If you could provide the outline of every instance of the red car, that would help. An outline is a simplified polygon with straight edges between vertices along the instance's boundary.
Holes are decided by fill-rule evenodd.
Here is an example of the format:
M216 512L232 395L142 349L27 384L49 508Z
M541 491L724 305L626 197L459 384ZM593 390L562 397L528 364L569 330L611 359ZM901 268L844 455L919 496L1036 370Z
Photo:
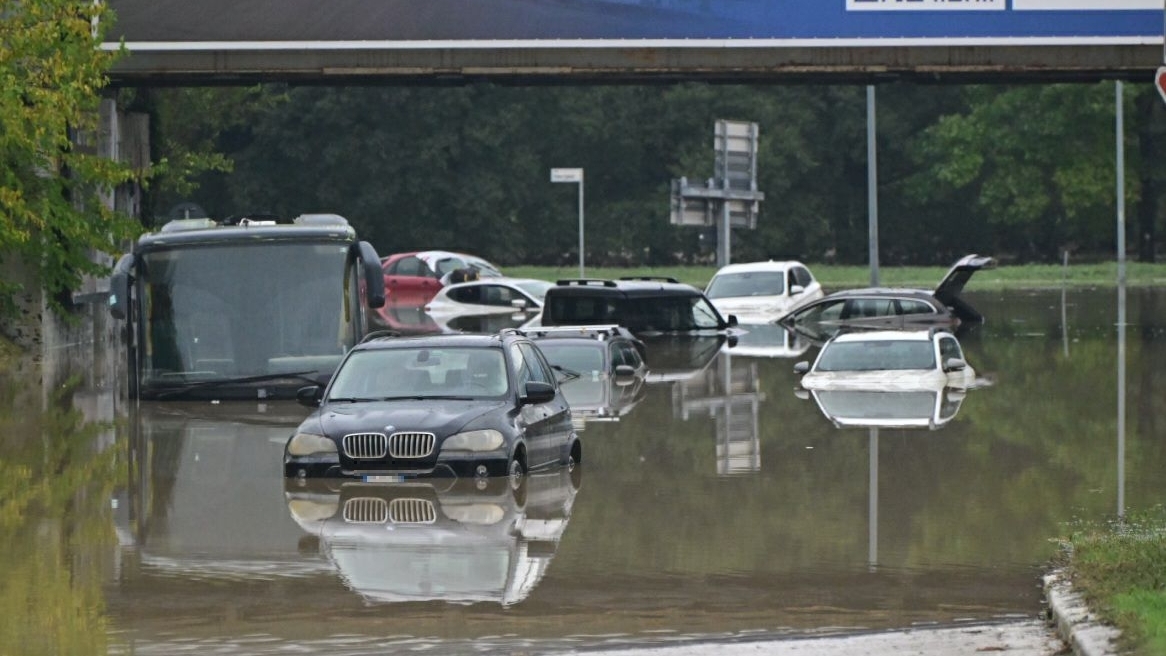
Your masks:
M477 256L447 251L431 250L393 254L381 259L386 293L386 305L420 307L430 300L449 280L456 271L469 271L477 277L499 277L503 275L496 266Z

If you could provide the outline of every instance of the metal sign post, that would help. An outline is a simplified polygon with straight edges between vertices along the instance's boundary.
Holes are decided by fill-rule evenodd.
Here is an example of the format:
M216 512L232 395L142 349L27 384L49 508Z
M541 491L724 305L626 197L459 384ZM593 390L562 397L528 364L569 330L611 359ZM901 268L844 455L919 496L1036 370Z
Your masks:
M582 168L552 168L551 173L551 183L578 183L578 231L579 253L579 278L585 277L584 271L584 175Z
M731 262L731 227L755 229L760 200L764 200L764 194L758 190L756 178L757 170L758 126L752 123L718 120L714 132L715 176L703 187L689 185L687 178L672 181L670 222L674 225L717 226L718 241L717 264L723 267Z

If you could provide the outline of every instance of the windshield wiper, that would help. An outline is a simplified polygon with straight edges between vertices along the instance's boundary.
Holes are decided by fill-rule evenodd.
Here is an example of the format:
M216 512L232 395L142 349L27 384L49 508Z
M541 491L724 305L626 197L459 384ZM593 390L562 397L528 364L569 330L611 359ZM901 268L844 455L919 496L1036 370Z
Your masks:
M298 379L314 385L322 385L318 379L310 377L309 374L319 374L314 370L306 371L220 379L196 382L179 387L165 389L158 391L155 397L162 398L184 394L199 390L214 389L226 386L237 385L244 385L279 380Z
M565 376L564 382L576 379L582 377L581 373L564 367L560 365L552 365L552 369L553 369L561 373Z

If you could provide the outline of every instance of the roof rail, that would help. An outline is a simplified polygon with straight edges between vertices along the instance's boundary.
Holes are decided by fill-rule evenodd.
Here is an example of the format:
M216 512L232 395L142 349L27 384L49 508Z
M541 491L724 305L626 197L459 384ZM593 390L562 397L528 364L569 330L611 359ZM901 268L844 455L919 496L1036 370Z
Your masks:
M348 219L340 215L332 213L309 213L297 216L292 222L299 225L349 225Z
M396 330L386 329L372 331L367 334L361 339L360 343L363 343L377 339L392 338L401 337L402 333Z
M230 216L222 221L222 225L238 225L242 226L253 225L273 225L278 223L282 220L280 216L269 213L257 212Z
M187 219L176 219L169 221L162 226L160 231L166 233L211 228L216 227L220 224L209 218L189 218Z
M617 335L627 330L618 324L604 324L600 325L575 325L551 326L532 328L524 332L536 336L563 335L571 335L604 337Z
M630 281L653 281L673 283L678 283L679 281L675 278L667 276L626 276L624 277L620 277L619 280Z
M601 285L607 287L613 287L617 286L616 282L610 279L588 278L574 278L570 279L560 279L556 281L556 285L563 286L569 286L574 285L578 286L595 285Z

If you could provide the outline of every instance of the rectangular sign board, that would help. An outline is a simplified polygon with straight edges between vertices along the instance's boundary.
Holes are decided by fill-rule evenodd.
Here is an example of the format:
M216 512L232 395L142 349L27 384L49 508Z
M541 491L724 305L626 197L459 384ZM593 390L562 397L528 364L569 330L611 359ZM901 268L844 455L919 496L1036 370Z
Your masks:
M572 0L568 2L532 2L528 0L425 0L423 13L415 0L347 0L322 3L317 0L109 0L117 19L109 27L106 41L113 43L123 36L131 50L148 45L208 43L265 46L302 44L304 48L352 47L379 48L390 42L430 41L445 48L489 39L504 49L521 42L551 40L564 49L603 45L600 41L619 40L632 47L640 40L739 40L724 45L749 49L776 40L847 39L862 41L911 38L923 39L1126 38L1163 36L1163 0Z
M104 29L103 50L128 50L113 66L111 78L115 84L149 85L215 82L242 84L269 81L338 82L348 77L369 80L476 80L497 76L519 81L536 79L641 80L657 77L688 80L769 81L784 77L821 82L832 76L849 82L919 75L936 82L938 76L1008 79L1029 75L1077 82L1147 75L1163 62L1163 0L424 0L246 0L109 0L112 17Z
M583 182L583 169L579 168L553 168L551 171L551 182Z

